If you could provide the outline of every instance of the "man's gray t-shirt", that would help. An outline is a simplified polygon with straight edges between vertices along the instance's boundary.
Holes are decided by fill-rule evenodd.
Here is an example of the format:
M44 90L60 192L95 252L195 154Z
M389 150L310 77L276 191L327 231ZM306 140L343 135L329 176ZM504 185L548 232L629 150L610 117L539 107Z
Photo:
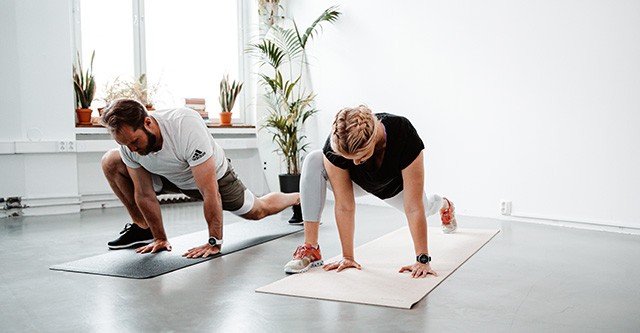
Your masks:
M222 147L218 145L209 132L201 116L195 111L185 108L175 108L177 109L160 110L153 112L150 116L156 120L159 126L163 141L162 147L160 151L143 156L131 151L125 146L120 146L120 154L124 163L129 167L134 168L142 167L150 173L163 176L181 189L188 190L198 190L191 169L212 157L214 158L217 179L222 178L227 170L228 164ZM157 179L154 179L154 190L159 191Z

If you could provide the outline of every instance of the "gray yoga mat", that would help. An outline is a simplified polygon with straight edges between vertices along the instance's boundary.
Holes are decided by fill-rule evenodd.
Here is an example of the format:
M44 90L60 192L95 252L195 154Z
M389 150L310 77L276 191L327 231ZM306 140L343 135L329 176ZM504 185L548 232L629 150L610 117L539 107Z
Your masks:
M134 249L110 250L108 253L57 265L51 266L50 270L54 270L92 274L139 279L150 278L199 263L294 233L303 230L302 226L293 226L284 221L272 218L259 221L242 221L224 226L224 242L221 253L207 258L189 259L181 256L189 249L205 243L208 238L207 230L189 234L170 239L172 247L172 252L165 251L153 254L137 254Z

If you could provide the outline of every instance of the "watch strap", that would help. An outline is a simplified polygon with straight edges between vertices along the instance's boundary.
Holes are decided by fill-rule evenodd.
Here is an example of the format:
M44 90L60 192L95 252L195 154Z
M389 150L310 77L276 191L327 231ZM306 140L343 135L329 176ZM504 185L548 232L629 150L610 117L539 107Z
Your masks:
M223 239L218 239L212 236L210 238L209 236L208 244L212 246L222 245L223 243Z

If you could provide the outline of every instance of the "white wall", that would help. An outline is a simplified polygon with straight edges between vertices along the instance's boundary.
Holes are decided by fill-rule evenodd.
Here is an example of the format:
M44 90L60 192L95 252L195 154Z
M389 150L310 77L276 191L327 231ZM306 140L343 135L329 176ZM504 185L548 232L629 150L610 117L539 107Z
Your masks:
M69 0L38 1L34 0L5 0L0 3L0 97L0 149L9 149L16 142L29 144L54 143L60 140L75 140L74 125L74 104L72 87L71 70L73 59L71 28L71 13ZM38 154L22 155L0 154L0 167L3 175L0 179L0 193L4 196L21 196L27 199L72 198L77 196L76 154Z
M18 97L20 92L19 85L19 68L14 65L18 63L16 23L15 9L15 1L0 1L0 50L0 141L6 141L19 136L19 129L21 116L19 112L11 112L11 110L19 110L20 105L20 101ZM11 192L20 193L24 192L23 182L18 180L24 178L23 171L23 158L16 156L9 157L0 157L0 171L3 174L13 174L9 177L0 177L0 189L10 189Z
M312 46L314 60L312 70L321 113L318 117L322 139L327 135L333 114L342 107L366 102L374 111L401 114L412 120L426 144L426 173L427 191L445 194L455 200L459 213L498 218L498 203L502 198L513 201L513 214L640 228L640 213L634 207L640 199L640 83L640 1L585 1L573 0L551 1L382 1L378 0L314 1L290 1L290 11L305 28L323 9L338 3L344 15L334 26L327 26Z

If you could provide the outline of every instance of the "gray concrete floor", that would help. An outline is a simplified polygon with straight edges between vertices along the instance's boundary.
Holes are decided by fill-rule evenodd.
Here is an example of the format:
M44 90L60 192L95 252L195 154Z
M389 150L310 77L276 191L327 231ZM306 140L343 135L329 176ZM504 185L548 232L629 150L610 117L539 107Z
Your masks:
M128 219L123 209L88 210L80 214L0 219L0 332L86 332L90 331L125 332L175 331L180 332L244 332L323 331L382 332L398 331L469 332L639 332L640 328L640 242L639 236L459 216L459 227L478 228L500 228L501 232L472 258L410 310L406 310L255 293L255 289L284 277L282 268L304 236L299 233L151 279L138 280L53 271L48 266L104 253L107 241L115 237ZM406 224L403 216L391 208L359 206L356 223L356 245L366 243ZM170 237L205 229L200 203L163 205L165 225ZM324 256L328 258L339 253L340 248L331 205L326 207L320 238ZM238 219L230 215L225 215L228 224ZM430 225L437 225L437 219L430 219Z

